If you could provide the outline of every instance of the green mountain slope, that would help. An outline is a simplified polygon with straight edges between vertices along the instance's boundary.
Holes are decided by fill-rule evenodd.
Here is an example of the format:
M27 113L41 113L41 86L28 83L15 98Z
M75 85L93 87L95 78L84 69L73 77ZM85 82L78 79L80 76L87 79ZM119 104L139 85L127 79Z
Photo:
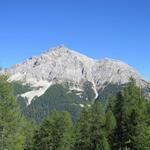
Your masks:
M93 89L92 83L88 81L84 83L82 90L72 89L70 87L70 83L57 84L50 86L47 90L43 95L39 97L35 97L32 101L30 105L26 105L28 104L28 102L27 98L22 97L21 94L32 90L32 86L31 88L30 85L25 85L20 82L13 82L14 92L17 97L18 102L20 105L22 112L27 118L37 120L35 121L40 122L48 116L50 111L53 109L64 110L70 112L72 116L73 120L75 120L83 107L85 106L89 106L95 101L101 101L106 105L107 105L110 98L116 95L117 92L121 90L124 86L125 85L112 84L108 84L106 83L107 86L105 88L98 91L98 97L96 97L96 95ZM145 89L144 89L140 92L145 93ZM149 91L150 93L150 88Z

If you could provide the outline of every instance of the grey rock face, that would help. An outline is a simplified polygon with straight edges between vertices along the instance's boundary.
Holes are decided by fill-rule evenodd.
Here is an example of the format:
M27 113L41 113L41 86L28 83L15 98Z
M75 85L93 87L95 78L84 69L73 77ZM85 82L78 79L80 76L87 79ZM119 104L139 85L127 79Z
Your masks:
M16 81L20 80L26 83L30 83L33 86L37 87L40 85L45 90L51 85L57 83L65 82L66 81L72 83L75 88L81 88L85 81L89 81L93 83L93 89L98 90L105 87L107 83L122 84L127 83L130 77L136 78L137 85L141 87L141 88L145 88L150 87L150 84L130 66L120 61L107 58L103 59L97 60L92 59L85 56L69 49L61 45L55 48L50 49L46 52L39 56L29 58L25 61L10 68L5 70L5 73L9 75L9 81ZM32 95L32 99L36 95L41 95L35 93L40 91L34 91L35 95ZM40 89L41 94L44 92Z

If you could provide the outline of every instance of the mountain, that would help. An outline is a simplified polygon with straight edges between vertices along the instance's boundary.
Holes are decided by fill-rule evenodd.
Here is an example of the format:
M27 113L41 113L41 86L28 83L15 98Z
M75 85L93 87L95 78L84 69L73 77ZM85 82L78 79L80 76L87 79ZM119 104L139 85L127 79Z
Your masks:
M60 103L68 103L82 107L86 104L90 105L91 100L95 100L108 99L108 95L111 93L113 94L119 90L124 84L128 82L130 77L133 77L136 81L137 85L141 88L143 92L148 99L150 98L150 83L145 80L138 72L127 64L121 61L107 58L96 60L83 55L72 50L62 45L50 49L39 56L32 57L28 59L23 62L12 67L1 71L1 73L7 74L9 77L9 81L15 83L14 85L18 92L16 92L17 96L26 100L27 105L28 109L36 105L44 102L48 104L45 99L49 99L51 96L50 106L53 98L53 103L57 102L57 106L60 105L59 99L63 99L63 95L65 101ZM60 94L58 100L57 92L55 96L54 94L56 90ZM42 108L40 112L44 111ZM45 104L44 108L47 107Z

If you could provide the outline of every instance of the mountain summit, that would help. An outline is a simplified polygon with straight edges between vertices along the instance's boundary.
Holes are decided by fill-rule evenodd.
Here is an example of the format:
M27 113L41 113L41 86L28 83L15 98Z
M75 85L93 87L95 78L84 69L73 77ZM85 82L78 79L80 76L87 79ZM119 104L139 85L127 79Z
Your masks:
M9 76L9 81L19 81L30 84L35 90L22 94L23 97L27 97L30 103L32 99L36 96L40 96L45 93L45 92L50 86L58 83L60 84L66 82L70 83L71 88L78 89L82 89L83 84L87 81L91 83L97 97L99 95L98 91L102 90L110 84L115 84L119 85L127 83L130 77L135 78L138 86L142 88L149 89L150 85L142 76L138 74L136 70L135 70L127 64L121 61L108 58L101 59L97 60L90 58L72 50L62 45L50 49L44 53L39 56L32 57L23 62L5 70L4 72Z

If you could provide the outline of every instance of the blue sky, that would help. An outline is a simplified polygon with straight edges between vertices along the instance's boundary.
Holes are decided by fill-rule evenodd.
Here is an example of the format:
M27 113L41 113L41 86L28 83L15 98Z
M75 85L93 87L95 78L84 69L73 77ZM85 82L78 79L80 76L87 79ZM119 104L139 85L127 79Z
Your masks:
M150 8L150 0L0 0L0 66L7 67L20 62L33 55L38 55L49 48L54 47L60 44L64 44L66 46L93 58L98 58L109 57L122 60L137 69L145 78L150 80Z

